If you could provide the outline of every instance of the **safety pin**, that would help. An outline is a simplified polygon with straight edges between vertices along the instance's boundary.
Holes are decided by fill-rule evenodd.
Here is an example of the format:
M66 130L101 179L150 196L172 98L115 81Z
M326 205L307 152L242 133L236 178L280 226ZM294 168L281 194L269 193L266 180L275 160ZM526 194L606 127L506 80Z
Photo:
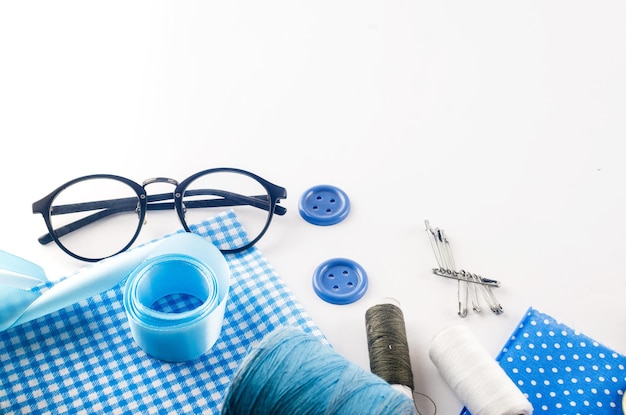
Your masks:
M458 309L457 313L459 317L464 318L466 317L468 312L467 309L468 300L469 292L469 285L467 281L457 280L457 289ZM462 297L461 290L462 285L465 289L464 293L464 297Z
M490 287L482 285L478 287L482 292L486 302L488 303L491 311L496 314L503 314L503 308L497 300Z
M433 268L432 271L436 275L448 278L455 279L468 282L474 284L485 285L493 287L500 287L501 284L500 281L491 279L485 278L477 274L471 273L464 270L458 271L454 271L449 269L437 268Z
M425 219L425 224L428 237L439 268L433 268L433 273L440 276L457 280L457 287L458 315L466 318L468 299L471 299L473 312L481 313L478 297L478 291L481 292L491 311L496 314L503 314L503 308L497 300L491 288L500 286L500 282L496 280L485 278L477 274L471 273L464 270L457 271L449 242L445 233L442 229L431 227L429 221Z
M439 265L439 269L447 276L450 275L454 275L456 266L455 267L454 259L449 242L443 230L438 228L433 229L430 225L427 219L425 223L436 259ZM457 314L463 318L467 316L467 307L469 292L468 280L465 278L457 278L457 293L458 309ZM462 286L464 289L464 296L462 293Z
M472 308L475 313L480 313L482 310L479 304L478 295L477 291L480 289L476 285L476 283L480 284L480 280L478 275L474 274L470 274L471 281L475 283L471 285L471 292Z

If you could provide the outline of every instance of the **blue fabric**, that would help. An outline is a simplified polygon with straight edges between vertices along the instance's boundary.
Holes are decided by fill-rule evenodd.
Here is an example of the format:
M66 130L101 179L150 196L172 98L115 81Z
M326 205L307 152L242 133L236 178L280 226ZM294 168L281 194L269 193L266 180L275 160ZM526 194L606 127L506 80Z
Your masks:
M621 404L623 392L626 388L626 357L558 321L554 318L530 307L496 359L500 365L533 405L533 414L554 414L622 415ZM465 408L460 415L470 415Z
M132 338L122 302L123 286L117 286L91 298L0 333L0 414L29 413L52 414L147 414L218 413L232 376L251 345L279 326L296 326L325 341L322 333L260 251L254 247L241 253L225 255L232 273L231 287L220 337L209 352L194 361L181 363L166 363L148 356L137 345ZM211 219L192 227L194 232L216 241L231 242L238 238L245 238L245 233L232 212ZM177 297L173 296L162 305L166 310L188 306L171 303ZM44 291L54 286L55 282L48 282L32 289Z

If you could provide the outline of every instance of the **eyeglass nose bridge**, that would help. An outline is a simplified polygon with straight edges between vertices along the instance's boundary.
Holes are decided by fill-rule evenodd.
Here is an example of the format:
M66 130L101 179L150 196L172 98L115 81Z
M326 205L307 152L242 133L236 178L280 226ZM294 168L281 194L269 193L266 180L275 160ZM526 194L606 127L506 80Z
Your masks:
M147 206L147 210L155 209L160 210L173 208L177 210L179 209L176 202L180 198L180 194L176 194L176 189L173 193L167 193L152 195L148 195L146 191L147 202L157 202L156 205L150 205L150 207ZM162 183L170 184L176 188L178 188L179 184L177 180L171 178L163 177L153 177L143 181L142 186L145 192L147 186L151 184ZM174 199L173 206L170 203L168 208L168 203L158 203L160 201L171 200ZM144 220L144 224L147 223L147 214Z
M146 188L145 187L150 184L157 183L168 183L176 187L180 183L176 180L171 178L161 177L156 177L147 179L142 183L142 187Z

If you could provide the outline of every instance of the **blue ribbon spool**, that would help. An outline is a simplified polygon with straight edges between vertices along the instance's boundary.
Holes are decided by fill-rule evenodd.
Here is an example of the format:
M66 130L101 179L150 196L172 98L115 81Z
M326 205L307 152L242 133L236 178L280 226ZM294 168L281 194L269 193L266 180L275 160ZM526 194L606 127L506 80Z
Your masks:
M124 303L133 337L138 345L148 354L163 361L178 362L195 359L210 349L220 336L230 283L230 269L224 256L211 242L196 234L190 233L178 233L170 236L161 241L141 246L106 259L84 269L72 276L54 283L48 280L43 269L38 265L0 250L0 332L43 316L105 291L119 284L125 284ZM173 294L180 294L194 297L202 304L193 309L178 313L167 313L151 308L155 301Z
M218 249L210 243L198 244L191 238L182 241L178 240L165 241L148 256L143 263L130 274L125 284L124 303L133 337L139 346L148 354L158 359L170 362L181 362L195 359L210 349L217 340L221 330L229 286L230 270L224 257ZM153 304L159 300L175 294L190 296L201 301L201 305L191 310L169 313L154 309Z

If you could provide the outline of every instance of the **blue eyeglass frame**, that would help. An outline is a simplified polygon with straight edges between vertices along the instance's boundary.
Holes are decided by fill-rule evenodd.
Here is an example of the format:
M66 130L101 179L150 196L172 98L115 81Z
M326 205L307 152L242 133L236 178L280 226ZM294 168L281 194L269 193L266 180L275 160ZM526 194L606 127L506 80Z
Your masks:
M286 189L248 171L236 168L221 167L204 170L194 174L179 183L173 179L160 177L149 179L140 184L124 177L108 174L95 174L76 178L60 186L44 197L32 204L32 214L41 214L49 232L37 239L43 246L53 241L67 254L82 261L95 262L105 258L87 258L76 254L65 247L59 238L80 228L112 214L137 209L137 200L139 201L139 222L135 233L128 244L111 256L118 254L128 249L136 240L139 235L148 210L166 210L175 209L185 232L191 232L185 218L185 209L196 207L208 207L250 205L268 211L267 220L259 235L243 246L232 249L219 249L223 253L235 253L248 249L261 239L271 224L273 214L284 215L288 210L279 204L287 195ZM222 172L242 174L256 180L267 191L269 202L265 195L247 196L211 188L211 194L220 196L224 198L201 201L187 201L183 207L183 196L189 184L201 176ZM117 180L131 187L137 195L137 199L127 198L113 200L99 201L52 207L53 202L59 193L75 183L98 178ZM96 209L103 209L93 214L54 230L51 220L51 214L69 213ZM154 183L169 183L176 186L173 192L151 195L147 194L145 186ZM110 205L115 201L115 206Z

